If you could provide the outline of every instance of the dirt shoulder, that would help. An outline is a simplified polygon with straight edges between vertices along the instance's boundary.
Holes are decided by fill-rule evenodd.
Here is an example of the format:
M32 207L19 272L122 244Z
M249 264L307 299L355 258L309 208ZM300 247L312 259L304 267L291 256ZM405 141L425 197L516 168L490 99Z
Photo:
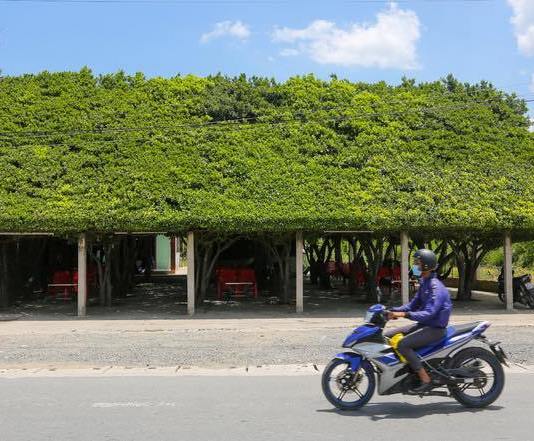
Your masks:
M296 316L283 318L202 318L166 320L97 320L85 319L50 321L13 321L0 323L0 368L101 368L105 366L140 367L178 367L226 368L247 366L301 364L324 364L339 350L343 339L353 326L360 324L362 320L343 317L308 317ZM493 323L487 333L489 338L502 341L505 348L515 362L526 365L534 365L534 314L517 312L496 314L460 314L453 317L452 323L464 323L481 320L488 320ZM404 321L398 320L393 325L402 325Z

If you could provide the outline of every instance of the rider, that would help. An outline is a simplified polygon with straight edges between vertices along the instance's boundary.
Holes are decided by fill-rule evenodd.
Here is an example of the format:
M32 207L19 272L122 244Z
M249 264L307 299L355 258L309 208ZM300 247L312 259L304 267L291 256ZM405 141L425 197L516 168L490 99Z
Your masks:
M407 304L391 309L388 315L388 319L407 318L417 323L388 331L383 335L390 337L401 332L404 336L400 342L397 349L406 359L411 367L418 375L421 381L421 385L412 390L417 393L421 393L431 388L431 378L422 365L421 361L414 349L422 347L441 340L446 335L446 331L452 306L448 290L438 278L435 272L437 265L436 255L430 249L419 249L414 256L414 264L418 266L421 272L420 287L413 299Z

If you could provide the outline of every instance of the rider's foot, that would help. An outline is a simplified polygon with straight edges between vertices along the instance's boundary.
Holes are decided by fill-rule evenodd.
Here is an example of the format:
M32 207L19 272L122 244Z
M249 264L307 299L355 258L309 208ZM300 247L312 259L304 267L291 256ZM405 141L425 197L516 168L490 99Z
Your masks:
M412 389L412 393L413 392L417 394L422 394L432 388L432 383L430 382L420 382L422 383L418 386Z

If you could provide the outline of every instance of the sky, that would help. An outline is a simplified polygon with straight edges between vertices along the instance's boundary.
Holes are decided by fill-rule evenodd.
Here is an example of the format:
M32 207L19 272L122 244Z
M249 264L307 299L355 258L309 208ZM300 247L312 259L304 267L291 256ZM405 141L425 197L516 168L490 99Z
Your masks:
M529 99L534 98L534 0L400 0L396 2L373 0L122 0L0 0L0 69L5 76L44 71L78 70L86 65L98 74L123 70L129 73L142 72L151 77L184 74L208 75L213 73L259 75L284 80L294 75L313 73L323 79L332 74L355 81L386 81L396 85L404 75L420 81L437 80L451 73L462 81L475 82L486 80L503 89Z

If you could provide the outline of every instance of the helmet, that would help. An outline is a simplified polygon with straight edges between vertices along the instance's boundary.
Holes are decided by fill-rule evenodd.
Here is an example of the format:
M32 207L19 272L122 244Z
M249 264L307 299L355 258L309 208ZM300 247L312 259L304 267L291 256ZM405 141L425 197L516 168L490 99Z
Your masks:
M437 258L434 252L428 249L420 249L415 252L414 256L414 260L419 264L422 271L432 271L436 269L437 265Z

